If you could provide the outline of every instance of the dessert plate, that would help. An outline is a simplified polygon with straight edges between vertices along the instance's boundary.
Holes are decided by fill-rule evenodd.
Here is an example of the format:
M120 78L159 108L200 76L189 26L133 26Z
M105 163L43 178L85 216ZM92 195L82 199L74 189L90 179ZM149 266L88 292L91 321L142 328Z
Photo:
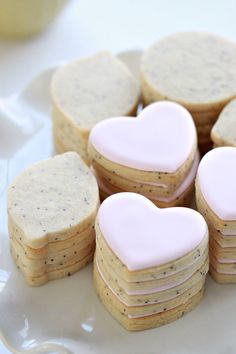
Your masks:
M1 339L7 348L14 353L31 353L44 354L48 353L69 354L112 354L167 354L236 353L235 333L236 289L234 285L218 285L208 276L206 287L206 293L202 303L193 311L181 319L175 322L157 329L134 333L127 332L112 318L99 301L94 291L91 265L68 278L50 282L41 287L35 288L28 286L10 257L7 224L6 201L6 192L7 186L17 174L36 161L46 158L54 153L51 134L49 84L54 68L52 67L42 73L22 92L0 102L0 236L0 333Z

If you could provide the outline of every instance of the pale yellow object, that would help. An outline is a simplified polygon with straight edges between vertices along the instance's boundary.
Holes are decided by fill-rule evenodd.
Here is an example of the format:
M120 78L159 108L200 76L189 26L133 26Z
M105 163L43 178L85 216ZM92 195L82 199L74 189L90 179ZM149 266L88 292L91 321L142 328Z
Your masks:
M0 36L8 37L13 38L17 38L24 37L38 33L48 26L68 1L69 0L0 0Z

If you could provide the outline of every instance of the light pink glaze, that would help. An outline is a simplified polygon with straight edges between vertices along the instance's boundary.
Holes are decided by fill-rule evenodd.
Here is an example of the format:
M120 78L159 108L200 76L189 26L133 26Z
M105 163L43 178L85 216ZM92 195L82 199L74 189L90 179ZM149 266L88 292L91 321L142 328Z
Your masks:
M224 236L236 236L236 227L235 230L221 230L220 234L222 234Z
M226 221L231 220L236 220L236 147L221 147L212 150L205 155L199 164L198 177L200 188L204 198L209 206L219 218ZM236 229L231 231L236 234Z
M98 152L108 159L122 165L146 171L155 171L173 173L184 163L189 156L196 140L196 129L190 114L185 108L176 103L165 101L161 101L150 105L143 110L136 119L131 119L127 117L118 117L105 120L97 124L92 130L90 136L90 142Z
M153 194L149 197L153 200L162 201L168 203L173 201L177 199L176 198L180 196L188 189L195 178L200 158L199 153L197 153L197 155L195 159L191 169L189 173L183 182L179 187L171 196L167 197L157 197ZM96 173L93 168L92 170L95 175L100 189L106 193L106 194L110 195L114 194L112 192L96 174ZM147 182L139 182L144 184L149 185Z
M138 194L125 192L115 194L107 198L101 205L98 212L98 222L102 233L106 241L113 251L131 272L132 271L153 267L170 262L184 256L198 246L208 232L206 223L203 217L197 212L191 209L179 207L163 209L159 209L148 199Z

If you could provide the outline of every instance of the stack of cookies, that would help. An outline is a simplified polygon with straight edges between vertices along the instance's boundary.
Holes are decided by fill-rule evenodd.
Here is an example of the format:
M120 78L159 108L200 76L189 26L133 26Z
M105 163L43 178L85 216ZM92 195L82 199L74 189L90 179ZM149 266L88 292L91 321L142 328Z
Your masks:
M216 281L222 283L236 283L236 191L235 185L236 177L236 147L220 147L207 153L201 161L198 172L196 187L196 200L198 209L205 218L209 226L210 240L210 270L211 274Z
M59 153L67 151L74 151L78 152L84 161L87 162L87 141L90 130L96 123L106 118L122 115L135 115L139 100L140 92L136 80L123 62L108 52L100 52L95 55L69 63L58 69L54 75L52 82L51 92L53 104L53 121L54 139L56 148Z
M211 34L198 32L189 32L185 33L180 33L169 36L161 40L144 52L141 65L141 80L143 101L145 105L149 104L156 101L166 99L178 102L187 108L191 113L195 121L197 127L200 150L204 153L212 146L210 135L211 129L221 111L230 100L236 96L236 63L235 59L236 55L236 44L225 39Z
M33 165L15 179L8 192L8 202L9 232L11 240L11 252L18 267L23 273L28 283L34 286L42 285L48 281L70 275L93 260L95 244L94 223L99 203L98 188L97 183L93 175L77 153L69 152Z
M187 110L178 104L172 102L165 101L151 104L143 110L135 120L127 117L118 117L105 120L99 123L92 129L89 139L88 152L100 189L100 194L103 199L112 194L123 191L139 193L151 199L157 206L164 207L183 205L187 205L191 202L194 182L199 160L197 148L197 138L195 126L191 116Z
M236 99L235 99L225 106L225 107L219 116L211 131L211 138L214 144L214 147L225 146L232 146L236 147Z
M204 218L197 212L191 209L183 208L158 209L150 200L136 193L120 193L107 198L102 204L99 210L96 223L96 250L94 264L94 278L96 290L102 302L115 319L119 321L126 329L134 331L157 327L176 320L194 308L202 298L206 274L208 270L208 230Z

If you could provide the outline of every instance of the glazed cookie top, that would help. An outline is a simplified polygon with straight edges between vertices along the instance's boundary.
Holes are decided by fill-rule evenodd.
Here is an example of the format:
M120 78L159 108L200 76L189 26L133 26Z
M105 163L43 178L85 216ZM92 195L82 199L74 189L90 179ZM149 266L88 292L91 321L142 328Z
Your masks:
M165 101L154 103L144 109L135 120L127 117L118 117L105 120L99 123L92 129L89 140L92 145L101 155L114 162L129 167L146 171L152 171L173 173L178 170L190 155L196 142L196 129L190 114L185 108L176 103Z
M236 96L236 89L235 85L236 75L236 44L218 36L212 34L197 32L187 32L174 34L162 39L145 52L142 59L141 68L142 75L147 84L157 91L160 95L188 106L192 106L196 105L198 109L202 106L213 105L223 101L227 101Z
M191 209L181 207L161 209L157 208L150 200L138 194L125 192L112 195L105 200L100 207L97 218L97 221L102 234L107 243L125 266L131 271L135 271L158 266L175 260L186 255L199 245L204 238L208 236L208 231L206 223L203 217L197 212Z
M202 159L199 165L197 176L197 178L201 192L206 202L213 211L221 220L230 221L236 220L236 170L236 147L221 147L209 151Z
M234 146L236 147L236 99L234 99L227 105L225 107L219 116L215 124L212 129L211 133L211 137L213 141L217 144L223 145Z
M67 117L71 119L81 130L88 131L98 122L106 118L121 115L130 114L135 108L139 99L139 90L135 80L125 64L108 52L100 52L92 56L80 59L65 65L57 70L52 80L51 92L54 105Z
M63 231L72 230L84 222L95 216L99 201L97 181L89 169L76 152L69 152L64 154L56 156L40 162L32 166L16 178L9 188L8 193L8 213L10 218L19 229L22 238L22 242L33 248L39 248L44 246L50 241L50 236L57 233L57 239L63 238Z

